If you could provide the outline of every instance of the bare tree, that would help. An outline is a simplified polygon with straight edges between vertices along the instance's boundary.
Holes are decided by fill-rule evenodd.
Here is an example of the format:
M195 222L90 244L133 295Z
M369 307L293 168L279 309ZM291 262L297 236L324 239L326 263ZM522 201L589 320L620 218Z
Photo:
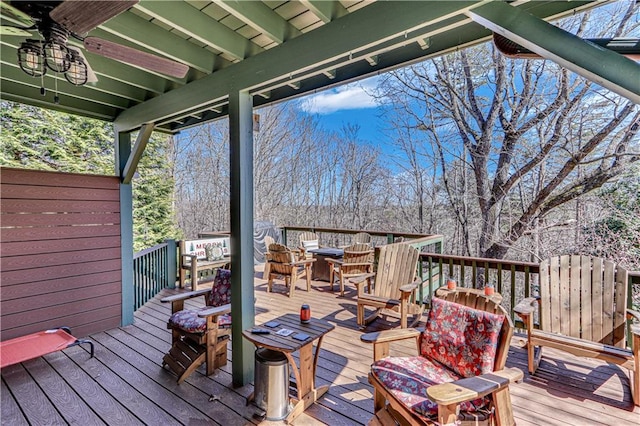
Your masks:
M489 44L453 53L431 61L393 72L379 87L381 96L391 98L398 114L412 118L407 128L423 130L424 143L432 146L433 155L439 159L439 173L448 195L450 204L465 232L471 234L474 226L466 220L472 210L478 210L481 220L477 231L478 255L503 258L520 238L563 206L602 186L640 159L640 151L637 134L640 123L640 108L548 61L538 60L507 60ZM460 188L453 179L452 166L461 163L468 167L473 185L475 208L465 205L467 197L455 197ZM609 35L617 35L629 26L636 4L630 3L616 13L617 26L609 28ZM562 23L583 36L590 14Z

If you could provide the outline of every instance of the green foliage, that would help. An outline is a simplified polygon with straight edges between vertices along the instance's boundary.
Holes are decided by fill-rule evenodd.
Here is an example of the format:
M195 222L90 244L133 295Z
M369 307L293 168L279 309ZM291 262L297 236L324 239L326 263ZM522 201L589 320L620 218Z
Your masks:
M78 173L114 175L114 134L110 123L95 120L10 102L2 101L0 118L2 143L0 149L0 165L8 167ZM178 234L175 229L172 204L173 186L170 157L168 151L172 141L169 136L153 134L138 167L138 176L133 183L133 203L134 251L150 247Z
M2 146L0 150L0 165L8 167L24 168L75 173L106 174L113 174L114 164L113 132L109 123L56 112L35 107L1 101L1 118Z
M168 136L153 134L149 141L139 164L138 171L133 181L133 195L134 251L138 251L160 243L168 238L177 238L179 234L174 224L173 205L173 188L174 182L169 166L170 154L167 149L173 140Z

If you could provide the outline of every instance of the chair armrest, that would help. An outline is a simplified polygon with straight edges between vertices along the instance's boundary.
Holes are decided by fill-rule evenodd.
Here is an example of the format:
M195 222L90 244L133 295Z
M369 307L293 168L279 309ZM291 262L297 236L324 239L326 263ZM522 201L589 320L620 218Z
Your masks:
M185 260L187 260L190 262L196 261L197 263L197 255L187 254L182 254L181 257L181 263L184 264L185 264Z
M202 289L200 290L192 291L165 297L161 299L161 303L172 303L176 301L186 300L192 298L200 296L205 295L211 291L211 289Z
M413 338L415 338L419 336L421 332L417 329L413 328L407 328L405 329L400 329L386 330L378 332L373 332L362 334L360 338L362 342L375 344L378 343L385 343Z
M213 307L199 311L198 316L202 318L206 318L212 316L217 316L229 313L231 312L231 304L224 304L226 305L216 306L218 307Z
M419 279L411 283L403 285L398 289L403 293L410 293L414 291L421 283Z
M349 282L357 286L361 284L366 280L370 278L375 277L375 273L366 273L355 277L351 278L350 277Z
M640 336L640 313L634 310L628 309L626 311L628 320L629 319L634 319L639 322L632 323L630 327L631 334L635 335L636 336Z
M312 263L316 262L317 259L313 258L311 259L305 259L296 261L291 263L292 266L300 266L308 264L312 264Z
M338 266L342 266L344 262L342 259L326 258L325 261L333 266L337 265Z
M541 297L530 297L522 300L513 308L514 312L521 316L531 315L535 309L535 304L539 303Z
M473 377L461 379L453 382L444 383L427 388L427 396L439 405L450 405L473 400L505 388L511 383L523 380L523 372L516 368L506 368L502 370Z

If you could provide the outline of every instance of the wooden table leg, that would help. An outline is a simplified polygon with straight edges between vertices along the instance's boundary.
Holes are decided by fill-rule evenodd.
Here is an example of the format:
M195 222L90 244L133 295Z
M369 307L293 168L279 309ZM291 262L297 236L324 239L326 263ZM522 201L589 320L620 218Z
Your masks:
M315 382L315 376L319 354L320 347L323 335L319 337L314 355L313 350L313 341L299 349L300 354L299 359L300 368L297 367L293 358L290 353L285 353L294 370L294 375L296 379L298 401L294 401L294 406L285 421L291 422L329 390L329 386L327 384L316 389Z

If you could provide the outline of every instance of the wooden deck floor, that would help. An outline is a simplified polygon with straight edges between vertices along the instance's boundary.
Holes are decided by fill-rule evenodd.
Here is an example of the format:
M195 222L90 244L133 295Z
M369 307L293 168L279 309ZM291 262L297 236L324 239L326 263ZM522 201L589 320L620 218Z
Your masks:
M76 347L3 369L1 388L1 421L3 425L79 424L86 426L97 424L126 425L220 424L225 426L261 423L252 416L256 410L244 402L253 389L251 384L234 390L231 386L231 363L207 378L202 368L181 385L177 385L173 374L161 368L161 358L170 346L170 334L165 326L170 306L159 303L160 297L174 292L167 290L135 313L135 324L90 336L96 344L96 356L91 360L84 349ZM295 421L295 425L365 425L372 414L371 388L366 379L372 353L371 347L359 341L360 331L356 328L354 291L347 292L343 298L329 290L327 283L315 282L310 293L298 289L293 299L286 297L283 285L274 285L274 293L267 294L264 280L256 278L256 323L263 323L284 313L297 312L301 303L309 303L314 317L323 318L336 324L336 329L324 337L317 375L318 384L331 384L329 392ZM518 425L640 425L640 409L632 407L626 374L617 367L548 350L535 377L525 374L525 381L510 388ZM526 355L515 338L507 364L526 370ZM393 354L410 353L410 346L399 346ZM388 323L374 322L375 328L388 328Z

